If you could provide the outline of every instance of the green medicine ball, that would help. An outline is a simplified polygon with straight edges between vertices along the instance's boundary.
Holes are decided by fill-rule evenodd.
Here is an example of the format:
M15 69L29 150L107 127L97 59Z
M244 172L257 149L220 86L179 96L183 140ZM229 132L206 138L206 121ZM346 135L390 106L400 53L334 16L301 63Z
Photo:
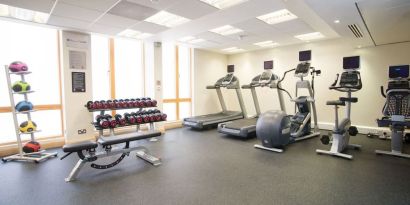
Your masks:
M12 86L12 90L15 92L25 92L30 90L30 85L26 82L22 81L19 81L15 82Z

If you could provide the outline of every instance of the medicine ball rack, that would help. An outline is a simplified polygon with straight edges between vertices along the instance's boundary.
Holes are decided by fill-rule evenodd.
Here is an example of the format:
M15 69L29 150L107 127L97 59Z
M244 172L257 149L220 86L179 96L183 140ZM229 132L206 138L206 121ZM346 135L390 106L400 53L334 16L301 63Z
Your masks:
M64 181L68 182L76 180L77 176L86 163L91 163L91 167L95 169L108 169L117 165L127 156L129 156L132 151L135 151L137 157L155 166L159 166L161 163L161 159L150 154L150 151L145 147L140 145L134 146L130 146L133 142L146 139L152 139L161 135L161 133L155 129L155 122L141 123L137 124L127 124L123 126L107 128L103 129L94 122L91 122L99 132L99 136L97 142L93 141L87 141L63 146L63 150L66 154L61 159L61 160L73 153L77 153L79 159L77 163L71 171L69 175ZM141 111L146 108L152 108L157 106L149 106L141 108L130 107L124 108L91 109L88 109L89 112L98 112L103 116L107 110L108 111L130 109L138 109ZM136 125L136 131L134 132L123 134L115 134L114 129L127 126L131 126ZM115 155L120 155L117 159L112 162L105 164L98 164L94 162L98 159L114 156ZM149 124L148 131L141 131L139 126L143 124ZM110 129L110 132L108 136L104 136L104 130Z
M33 162L38 163L47 159L57 156L57 152L51 153L46 153L44 149L38 152L26 153L23 152L23 147L21 137L21 135L28 134L31 136L31 141L35 141L35 137L34 134L42 130L37 130L30 132L21 132L19 128L19 124L17 118L17 114L26 114L29 121L31 121L31 112L34 112L38 110L32 110L20 112L16 112L15 106L14 95L17 94L23 95L25 100L28 101L28 97L27 94L35 92L32 90L20 92L14 92L12 89L11 79L11 75L17 75L21 77L21 81L25 81L25 75L31 74L31 71L14 72L10 72L7 65L5 65L5 70L8 87L10 101L11 105L12 113L17 141L18 149L19 153L17 154L2 158L2 162L13 161L18 161Z

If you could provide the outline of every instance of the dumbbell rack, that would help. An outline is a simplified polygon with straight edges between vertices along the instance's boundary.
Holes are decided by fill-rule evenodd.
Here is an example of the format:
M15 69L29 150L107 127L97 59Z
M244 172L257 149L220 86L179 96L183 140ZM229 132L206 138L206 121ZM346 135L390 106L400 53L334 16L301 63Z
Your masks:
M151 131L155 130L155 122L144 123L136 124L128 124L126 125L113 128L103 128L99 126L96 122L91 122L94 126L99 132L99 137L102 137L104 133L103 132L108 129L110 130L109 136L116 136L114 129L119 128L131 126L136 126L136 132L139 132L140 130L140 125L145 124L149 124L149 130ZM104 115L106 111L120 110L131 109L138 109L138 111L141 111L146 108L155 108L156 106L148 106L146 107L135 107L117 108L97 109L88 109L89 112L100 112L99 114L103 116ZM155 140L155 138L152 139ZM159 122L161 121L156 121Z
M57 156L57 152L53 153L46 153L44 149L38 152L26 153L23 152L23 147L21 137L21 135L28 134L31 136L31 141L35 141L35 138L34 134L42 130L37 130L30 132L24 132L26 133L21 132L19 128L19 124L17 118L17 114L26 114L29 121L31 121L31 112L35 112L37 110L32 110L20 112L16 112L15 106L14 95L19 94L24 96L24 100L28 101L28 94L35 92L31 90L29 91L18 92L14 92L12 89L11 79L11 75L16 75L21 77L21 81L25 81L25 75L31 74L31 71L16 72L10 72L7 65L5 65L5 70L8 87L10 101L15 130L17 138L17 142L18 148L19 153L17 154L2 158L2 162L13 161L18 161L33 162L38 163L49 158Z

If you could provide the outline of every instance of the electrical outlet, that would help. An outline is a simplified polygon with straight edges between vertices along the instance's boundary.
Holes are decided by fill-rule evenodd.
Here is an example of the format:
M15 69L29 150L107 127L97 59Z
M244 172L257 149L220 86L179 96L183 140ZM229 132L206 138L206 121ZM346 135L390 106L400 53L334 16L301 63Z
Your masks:
M78 129L78 134L86 134L87 130L86 132L86 129L80 129L79 131Z

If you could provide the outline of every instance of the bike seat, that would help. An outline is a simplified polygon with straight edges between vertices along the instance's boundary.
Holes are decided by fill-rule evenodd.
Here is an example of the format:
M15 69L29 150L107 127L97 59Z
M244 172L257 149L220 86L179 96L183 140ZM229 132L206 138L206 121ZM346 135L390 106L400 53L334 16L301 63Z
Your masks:
M332 101L327 101L326 104L327 105L343 106L345 106L345 102L340 100L336 100Z
M356 97L349 97L351 98L345 97L340 97L339 100L345 102L349 102L354 103L358 102L358 98Z

